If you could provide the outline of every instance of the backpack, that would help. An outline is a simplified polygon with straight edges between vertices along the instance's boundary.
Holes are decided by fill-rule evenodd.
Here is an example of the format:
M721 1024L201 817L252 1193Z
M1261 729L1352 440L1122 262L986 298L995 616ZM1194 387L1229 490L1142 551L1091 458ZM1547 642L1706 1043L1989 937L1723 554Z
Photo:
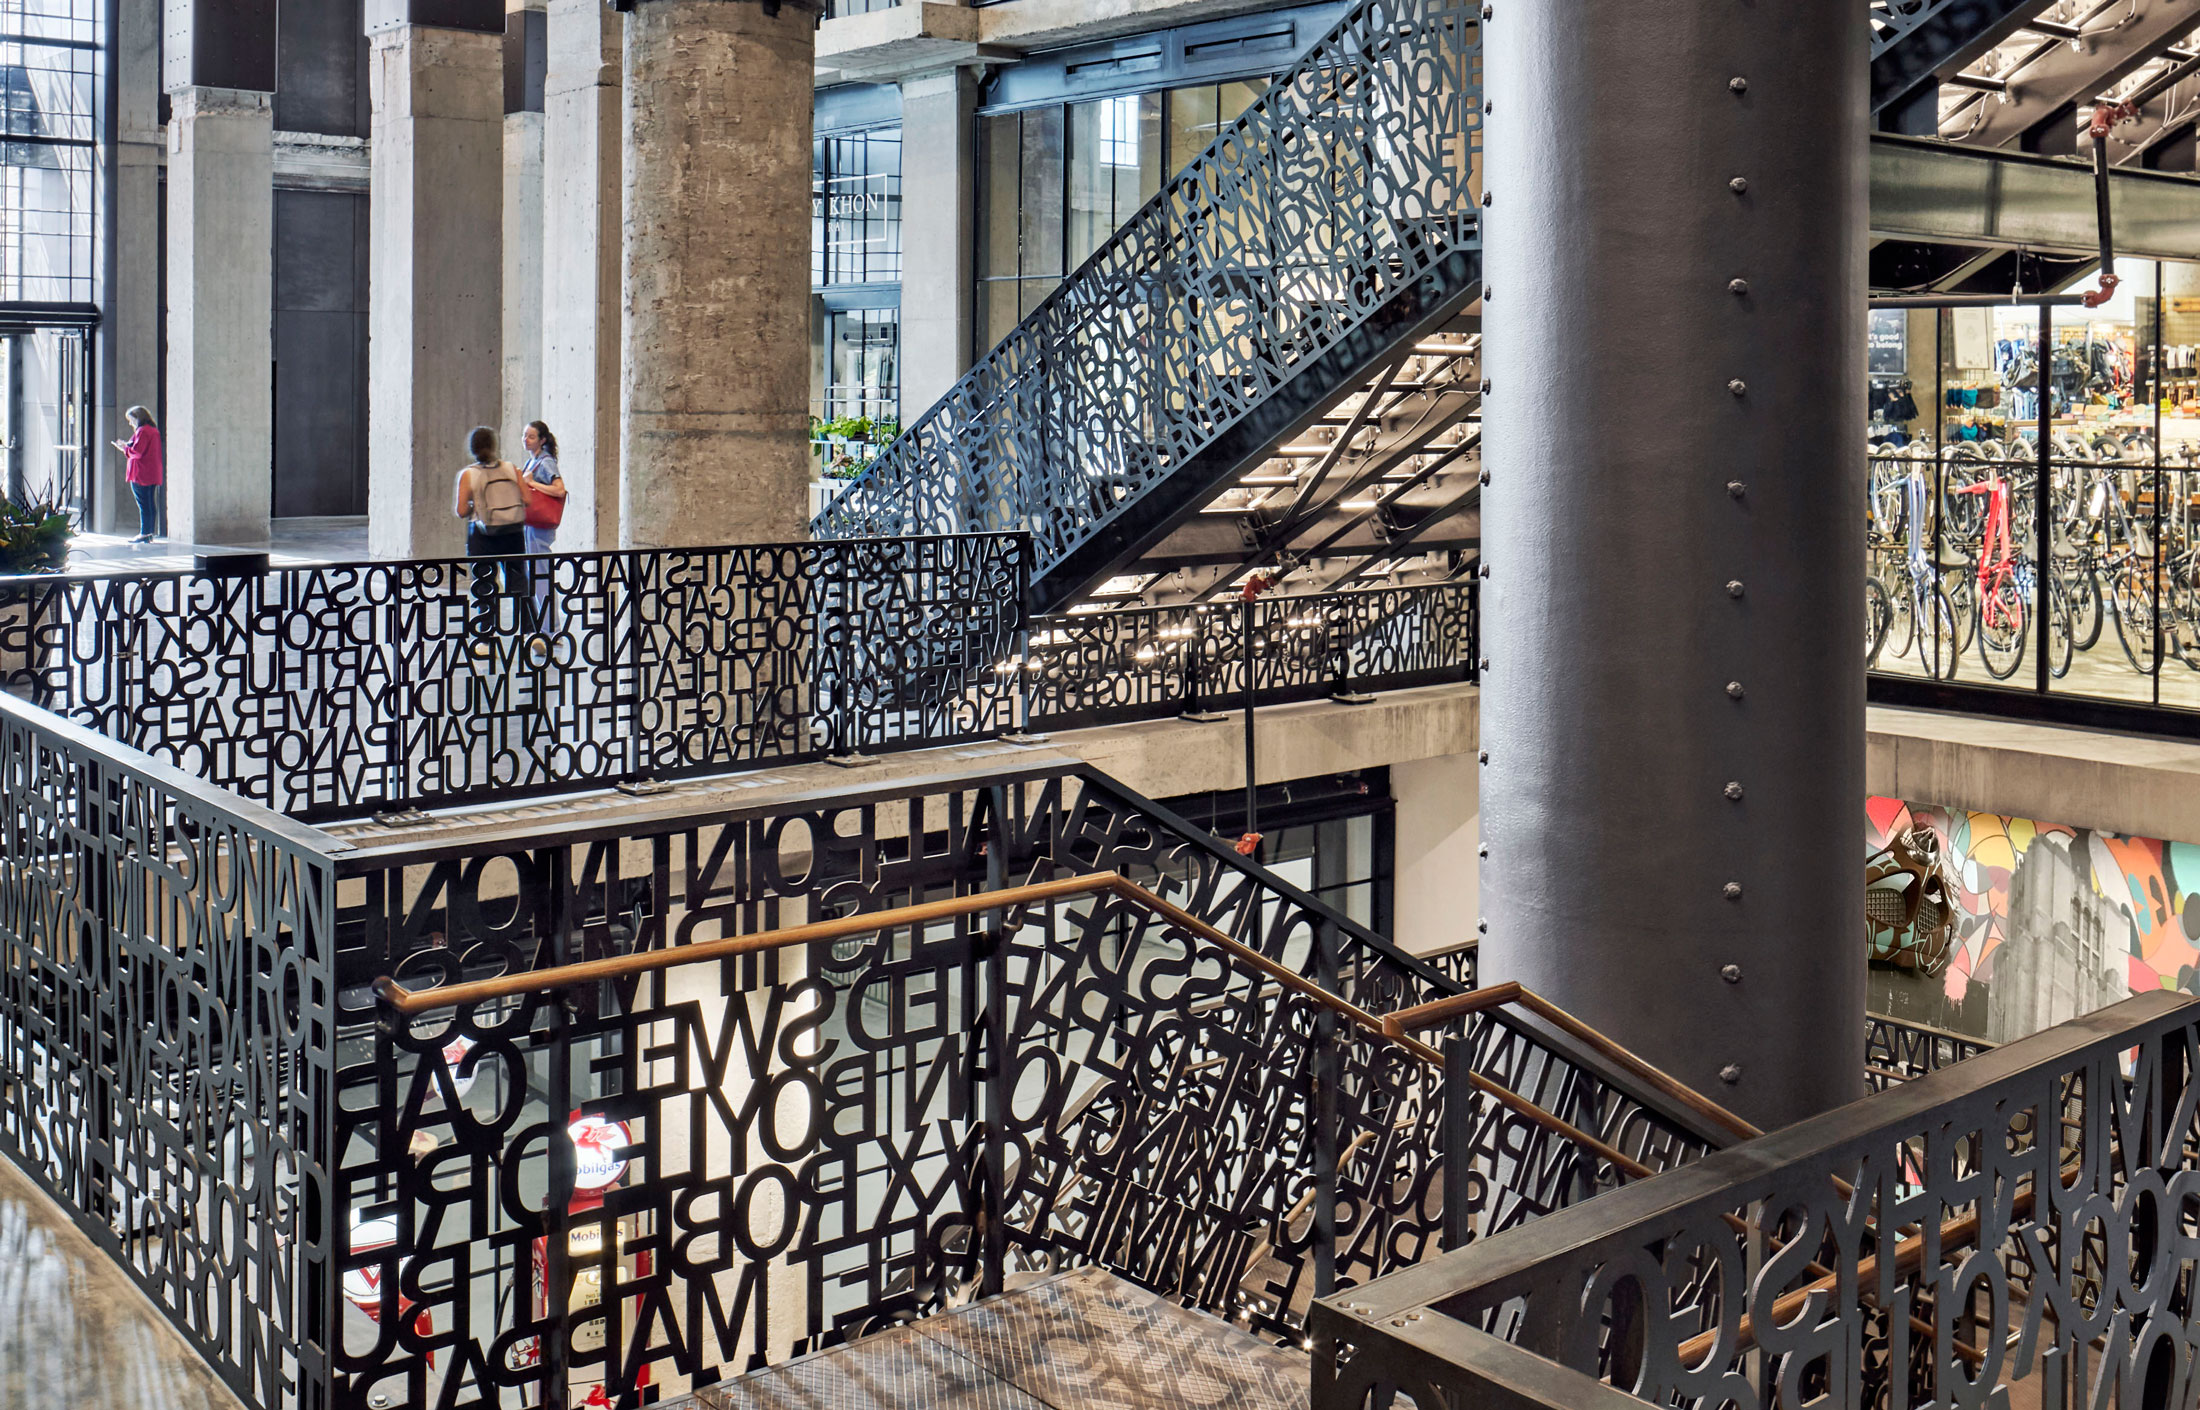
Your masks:
M474 501L474 521L488 530L523 526L527 516L527 501L517 471L509 462L500 461L494 466L478 465Z

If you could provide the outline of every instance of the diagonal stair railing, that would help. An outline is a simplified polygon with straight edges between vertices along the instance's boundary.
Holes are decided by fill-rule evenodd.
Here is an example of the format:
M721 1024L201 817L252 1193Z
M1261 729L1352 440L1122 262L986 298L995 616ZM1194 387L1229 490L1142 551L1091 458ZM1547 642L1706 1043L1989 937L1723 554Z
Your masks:
M811 524L826 538L988 529L1029 530L1035 546L1033 602L1043 607L1066 601L1194 508L1232 469L1269 448L1402 344L1462 306L1479 280L1480 7L1451 0L1362 0L893 444Z

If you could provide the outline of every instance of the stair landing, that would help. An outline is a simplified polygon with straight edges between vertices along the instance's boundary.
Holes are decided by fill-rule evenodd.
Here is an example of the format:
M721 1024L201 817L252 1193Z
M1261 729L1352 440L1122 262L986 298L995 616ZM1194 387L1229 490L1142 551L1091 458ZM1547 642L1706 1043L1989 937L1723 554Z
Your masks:
M1216 1410L1305 1410L1309 1397L1310 1360L1304 1353L1274 1347L1205 1313L1186 1309L1096 1268L1086 1268L697 1392L696 1403L711 1410L1140 1410L1212 1407Z

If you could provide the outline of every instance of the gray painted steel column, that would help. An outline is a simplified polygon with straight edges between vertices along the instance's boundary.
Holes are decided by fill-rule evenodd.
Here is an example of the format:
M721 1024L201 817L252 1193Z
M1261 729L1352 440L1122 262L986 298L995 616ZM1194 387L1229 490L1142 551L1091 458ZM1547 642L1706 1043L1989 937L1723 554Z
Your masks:
M1568 5L1495 0L1485 27L1488 340L1484 746L1484 982L1519 979L1691 1084L1764 1124L1787 1122L1861 1094L1864 978L1860 829L1863 790L1862 459L1866 196L1866 6L1746 0L1584 0Z
M804 537L811 458L807 441L814 12L791 4L731 3L727 0L645 0L626 14L623 49L625 114L621 542L625 548L781 541Z

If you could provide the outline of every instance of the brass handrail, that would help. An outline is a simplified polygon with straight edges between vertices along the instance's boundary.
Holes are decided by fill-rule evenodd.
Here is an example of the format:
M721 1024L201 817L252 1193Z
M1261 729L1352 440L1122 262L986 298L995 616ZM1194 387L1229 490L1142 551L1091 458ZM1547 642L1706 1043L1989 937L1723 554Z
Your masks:
M1401 1038L1414 1029L1432 1027L1463 1015L1514 1003L1552 1024L1667 1098L1745 1141L1763 1135L1762 1130L1661 1070L1621 1044L1518 983L1510 981L1393 1012L1383 1019L1384 1032Z
M1048 901L1109 894L1149 911L1181 932L1216 945L1253 970L1341 1016L1372 1037L1388 1041L1440 1071L1444 1062L1437 1050L1402 1032L1391 1032L1387 1022L1282 965L1112 870L806 924L771 932L622 955L413 992L386 975L372 982L378 1000L408 1017L442 1008L550 991L570 985L632 976L679 966L741 956ZM1470 1085L1543 1129L1593 1153L1633 1179L1654 1173L1640 1162L1482 1074L1469 1071Z

